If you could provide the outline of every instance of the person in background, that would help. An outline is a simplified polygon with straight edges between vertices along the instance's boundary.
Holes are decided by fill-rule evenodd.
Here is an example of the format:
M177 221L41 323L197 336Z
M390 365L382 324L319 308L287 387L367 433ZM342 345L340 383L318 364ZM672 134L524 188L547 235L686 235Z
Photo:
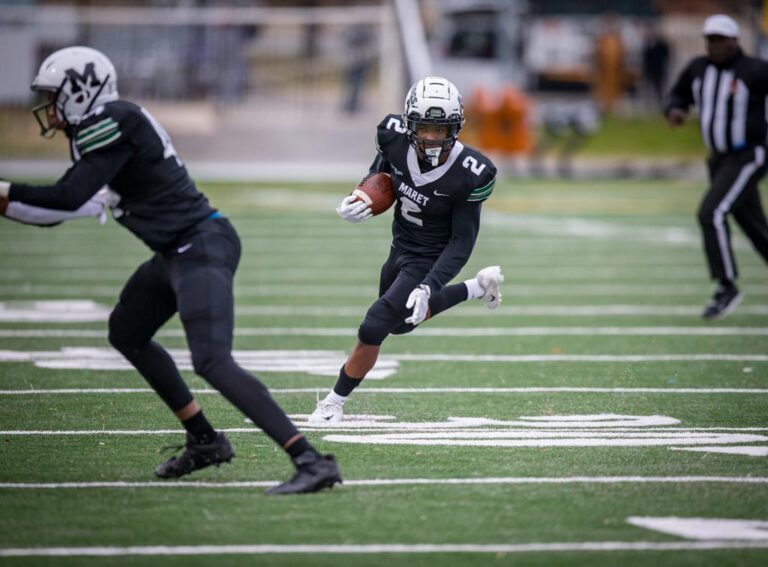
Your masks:
M708 54L693 59L681 72L670 92L664 113L670 125L676 127L684 124L690 106L698 106L701 134L709 153L707 162L710 185L699 206L698 217L711 277L718 283L709 303L705 306L702 315L705 320L718 320L733 311L743 298L736 284L738 272L732 247L728 217L732 215L759 254L768 262L768 224L761 202L758 185L766 170L766 97L768 93L768 62L745 55L739 44L740 29L736 21L726 15L718 14L707 18L702 29Z

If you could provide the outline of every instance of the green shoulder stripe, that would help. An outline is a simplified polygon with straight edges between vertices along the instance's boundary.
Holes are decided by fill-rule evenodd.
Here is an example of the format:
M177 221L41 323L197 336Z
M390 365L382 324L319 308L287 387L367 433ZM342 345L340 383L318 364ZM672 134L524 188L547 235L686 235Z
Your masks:
M484 186L473 190L470 194L467 199L469 201L479 201L487 199L491 194L495 185L496 179L495 177L494 179Z
M120 138L121 134L120 130L116 128L104 132L99 136L91 139L87 142L77 144L78 151L83 155L94 150L105 146Z
M76 142L77 144L84 143L98 136L106 131L118 128L117 122L113 118L109 117L77 133Z

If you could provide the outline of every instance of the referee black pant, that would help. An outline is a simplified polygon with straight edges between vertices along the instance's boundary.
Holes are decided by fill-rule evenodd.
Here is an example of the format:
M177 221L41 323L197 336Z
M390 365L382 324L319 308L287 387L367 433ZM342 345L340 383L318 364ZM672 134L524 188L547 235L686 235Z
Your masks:
M759 254L768 262L768 222L762 206L758 189L758 182L766 172L766 147L758 146L733 153L712 155L707 162L709 171L710 187L701 202L698 212L698 219L702 230L705 250L712 279L732 281L739 275L731 243L730 229L727 217L731 213Z

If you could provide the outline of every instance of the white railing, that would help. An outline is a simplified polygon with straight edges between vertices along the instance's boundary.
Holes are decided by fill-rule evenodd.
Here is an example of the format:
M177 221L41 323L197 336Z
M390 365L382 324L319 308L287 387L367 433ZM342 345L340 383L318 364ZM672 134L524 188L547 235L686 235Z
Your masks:
M117 68L121 96L148 105L175 136L215 134L214 130L228 129L248 140L249 126L268 119L277 128L313 123L316 127L330 127L344 119L374 121L386 113L399 110L406 86L398 33L389 3L376 6L293 8L113 8L3 6L0 12L0 65L5 79L0 83L0 156L21 155L38 150L34 122L21 119L32 103L29 85L44 55L69 45L88 45L107 53ZM15 136L5 135L12 129Z

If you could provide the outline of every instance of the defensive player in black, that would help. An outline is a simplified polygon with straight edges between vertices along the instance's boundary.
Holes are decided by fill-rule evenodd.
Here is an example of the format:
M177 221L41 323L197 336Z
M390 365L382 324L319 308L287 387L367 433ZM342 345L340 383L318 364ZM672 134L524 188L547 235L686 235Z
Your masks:
M735 283L738 273L733 253L727 216L731 213L759 254L768 262L768 224L761 202L758 185L766 170L766 97L768 93L768 62L745 55L739 45L739 25L727 15L714 15L706 19L703 30L708 55L695 58L685 67L671 91L666 108L666 118L673 127L683 124L691 104L698 106L702 137L710 153L708 167L710 186L699 207L698 215L711 276L718 284L714 294L701 315L708 320L717 320L731 312L743 298Z
M490 309L497 308L501 298L499 287L503 279L499 266L484 268L474 278L455 285L447 285L460 271L469 259L479 232L481 205L492 193L496 179L496 168L484 155L460 143L457 139L464 122L461 98L455 86L443 77L427 77L414 85L406 96L404 115L389 115L378 125L376 141L378 153L368 174L383 172L390 174L396 197L391 252L381 271L378 300L371 306L359 328L357 344L341 369L337 383L325 399L319 402L309 421L316 422L335 422L343 420L343 406L348 396L374 366L382 343L388 335L408 333L426 319L469 299L482 299ZM353 196L346 196L337 210L341 217L351 223L370 219L371 211Z
M231 355L234 325L233 280L240 256L240 240L232 225L195 187L165 131L145 109L118 98L115 68L104 54L86 47L74 47L55 52L44 61L31 87L47 96L46 102L34 109L44 135L62 129L69 138L74 164L56 184L47 187L0 182L0 198L45 209L76 211L106 185L119 197L119 203L111 203L114 218L148 245L155 254L137 269L126 284L109 321L109 340L137 369L179 419L188 433L184 452L161 463L154 472L161 478L179 477L208 466L230 461L235 453L224 433L215 431L196 402L168 352L152 339L157 330L178 311L185 332L195 371L219 391L289 454L298 470L290 480L266 491L270 494L312 493L342 480L333 456L319 454L297 429L260 381L238 366Z

